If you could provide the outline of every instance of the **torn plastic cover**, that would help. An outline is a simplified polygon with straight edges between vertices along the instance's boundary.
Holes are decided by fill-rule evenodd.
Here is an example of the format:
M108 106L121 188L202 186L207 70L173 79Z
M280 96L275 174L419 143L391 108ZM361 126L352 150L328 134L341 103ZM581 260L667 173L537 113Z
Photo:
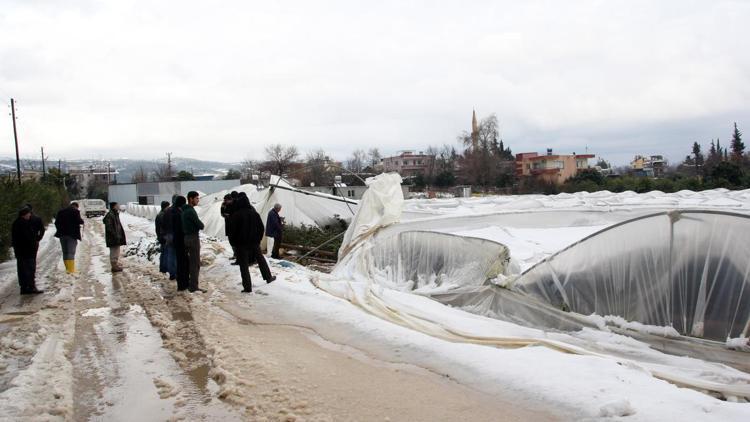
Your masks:
M649 325L673 327L679 334L722 341L728 338L747 337L750 326L750 217L740 214L712 211L674 211L655 214L620 223L595 234L544 260L521 275L512 287L515 291L529 295L560 309L566 309L581 314L614 315Z
M371 251L370 275L380 283L401 290L433 291L435 289L442 291L463 286L479 286L502 273L509 261L509 251L504 245L484 239L458 236L450 234L424 231L404 231L384 239L380 239L373 244Z

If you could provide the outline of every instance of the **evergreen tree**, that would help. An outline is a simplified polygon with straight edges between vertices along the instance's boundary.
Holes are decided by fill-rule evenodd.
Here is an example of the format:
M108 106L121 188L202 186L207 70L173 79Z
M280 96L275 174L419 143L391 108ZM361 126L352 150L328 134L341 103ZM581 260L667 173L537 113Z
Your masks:
M742 133L738 129L736 121L734 124L734 131L731 143L731 147L732 153L731 157L733 162L738 162L742 161L744 153L745 146L741 139Z
M704 158L700 146L697 142L694 142L693 149L692 148L693 157L692 157L695 168L695 173L696 175L700 174L701 169L704 164Z
M716 143L716 148L718 156L720 161L723 160L724 154L724 153L721 147L719 138L717 138Z
M717 152L715 144L713 138L711 141L711 145L709 150L709 154L708 158L711 159L715 159L717 154Z

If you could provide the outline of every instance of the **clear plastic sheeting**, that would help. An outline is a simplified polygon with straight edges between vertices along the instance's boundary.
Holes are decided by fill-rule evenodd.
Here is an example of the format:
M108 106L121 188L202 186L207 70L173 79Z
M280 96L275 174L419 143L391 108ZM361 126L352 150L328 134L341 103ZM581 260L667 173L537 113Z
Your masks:
M344 236L339 253L339 258L344 257L358 241L380 228L399 221L404 200L400 185L402 181L401 176L397 173L384 173L374 177L367 178L365 182L368 187L364 194L360 204L367 204L361 207L353 218Z
M585 317L574 313L568 313L541 302L524 294L492 285L484 285L477 287L464 288L443 292L436 292L428 295L433 299L444 304L476 314L525 326L544 330L569 331L578 331L585 327L597 328L596 324Z
M727 338L748 337L750 323L750 216L716 211L673 211L659 213L620 223L588 237L537 264L519 277L512 286L513 290L536 298L554 307L585 315L613 315L652 326L672 327L681 334L724 342Z
M748 256L747 250L733 252L712 246L712 252L700 254L700 248L714 243L699 240L713 233L717 239L747 233L746 220L732 220L731 226L706 214L691 215L662 213L657 215L603 212L585 213L563 212L563 226L552 213L460 216L453 218L432 218L399 223L398 213L403 205L400 196L384 185L382 195L363 198L358 216L353 219L337 265L331 274L319 274L311 280L317 287L387 321L445 340L501 347L544 346L554 350L612 360L620 365L642 369L655 377L732 400L750 400L750 378L741 362L746 354L717 347L717 342L680 336L668 339L643 332L634 332L641 340L625 337L627 327L610 326L604 316L566 312L553 285L573 283L572 278L533 278L542 265L527 273L528 277L517 280L516 290L498 287L492 284L505 285L518 273L505 265L509 252L507 242L473 236L466 232L480 234L483 227L498 226L500 231L484 230L484 234L498 238L496 232L504 232L507 239L533 233L522 230L507 234L503 230L511 223L520 227L541 227L532 241L545 245L546 238L539 238L546 227L581 226L566 236L587 233L571 241L575 246L565 249L570 253L591 239L622 226L625 237L614 236L575 257L578 267L559 262L559 268L575 268L585 275L587 271L595 271L598 263L630 255L629 263L609 266L609 273L598 278L619 279L628 274L642 274L641 288L652 299L662 298L659 275L664 279L664 261L672 255L678 273L694 273L699 266L691 256L714 256L714 252L725 258L714 266L724 268L729 262L739 264L738 257ZM719 287L712 269L708 267L705 286L704 315L710 315L718 296L730 307L746 299L728 300L725 295L735 295L736 290ZM611 285L600 289L593 288L588 292L615 303L641 300L617 294ZM680 216L673 231L662 231L652 218L670 219L667 215ZM682 351L705 347L700 356L711 357L707 361L686 357ZM596 230L598 236L591 235L591 225L599 225L613 219L613 229ZM647 343L655 338L668 345L662 353ZM688 292L686 288L668 297L680 297L687 310ZM672 239L673 253L663 253L664 239ZM621 224L623 220L644 221L644 226ZM742 306L735 306L738 322L745 314ZM669 305L661 314L674 312L676 305ZM556 265L559 254L543 265ZM570 297L576 294L563 288L557 290ZM711 228L711 224L725 226L721 231ZM704 331L708 331L709 320L704 317ZM374 178L384 183L392 183L381 176ZM561 231L547 230L549 237ZM586 303L582 290L579 302ZM720 275L733 271L719 270ZM674 247L680 241L682 249Z
M479 286L503 273L509 260L509 251L504 245L487 240L426 231L405 231L386 238L380 237L370 244L368 252L359 257L367 257L355 271L363 271L380 284L403 291L414 290L421 292L443 291L463 286Z
M321 227L328 225L337 224L339 220L350 221L356 212L358 205L356 201L322 193L303 191L295 188L277 176L271 176L271 186L258 191L256 185L246 184L202 198L198 211L199 216L205 225L204 234L225 240L225 223L220 211L224 195L234 190L240 192L246 192L252 204L260 214L265 225L266 216L275 203L282 204L281 214L285 219L287 225L298 227L302 225Z

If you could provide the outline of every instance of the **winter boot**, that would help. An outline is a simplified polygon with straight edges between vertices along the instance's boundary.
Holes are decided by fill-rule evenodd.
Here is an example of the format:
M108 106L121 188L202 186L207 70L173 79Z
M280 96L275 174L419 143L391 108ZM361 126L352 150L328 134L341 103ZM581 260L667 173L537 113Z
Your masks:
M73 260L64 260L64 263L66 270L67 273L75 273L75 261Z

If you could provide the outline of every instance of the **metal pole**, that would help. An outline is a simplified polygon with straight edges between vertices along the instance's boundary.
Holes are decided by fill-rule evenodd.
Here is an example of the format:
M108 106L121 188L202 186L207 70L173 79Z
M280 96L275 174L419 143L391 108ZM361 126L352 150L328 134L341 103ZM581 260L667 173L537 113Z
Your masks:
M16 159L17 169L17 176L19 187L21 184L21 178L20 163L18 143L17 134L16 124L15 109L14 100L15 99L11 98L11 106L12 116L13 128L15 144Z
M41 148L42 166L43 174L42 176L43 180L46 179L46 172L45 161L44 150L42 146Z

